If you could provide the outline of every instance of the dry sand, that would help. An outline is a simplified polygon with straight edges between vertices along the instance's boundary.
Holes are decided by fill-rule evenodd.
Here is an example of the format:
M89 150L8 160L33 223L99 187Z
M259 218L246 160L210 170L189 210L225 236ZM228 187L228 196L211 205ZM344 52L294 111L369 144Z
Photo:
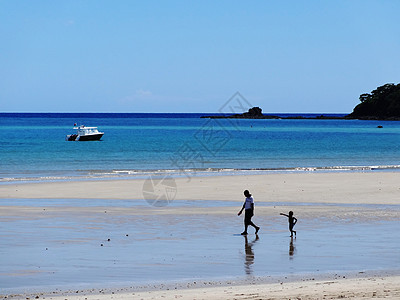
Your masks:
M361 299L400 299L400 277L387 277L385 278L368 278L346 279L319 281L306 281L287 283L250 285L229 287L220 287L197 289L180 290L179 292L173 291L163 291L143 293L137 293L134 297L138 299L218 299L317 299L338 299L342 298ZM133 295L126 294L120 298L115 297L114 299L127 299ZM76 298L70 298L71 300Z
M247 188L254 194L256 202L266 202L267 206L257 208L257 215L267 215L277 214L271 208L277 203L286 210L296 207L296 213L301 213L303 218L314 218L321 215L334 219L338 215L346 215L356 221L360 219L399 220L398 210L377 210L374 204L400 205L400 173L392 172L368 172L366 173L301 173L233 176L218 176L183 178L174 179L176 186L176 195L173 200L238 201L238 209L243 200L242 191ZM261 283L218 286L204 288L135 292L121 290L115 293L101 294L97 295L86 292L73 295L40 295L40 298L53 299L335 299L339 298L366 299L400 299L400 277L396 276L374 277L321 280L302 281L280 284L269 284ZM23 183L0 184L0 199L115 199L143 201L143 188L145 180L137 179L133 180L115 180ZM0 201L0 217L4 220L15 218L28 218L43 217L43 207L2 205ZM51 207L47 208L48 215L61 213L90 214L104 211L105 207L71 207L59 208L53 211ZM171 207L161 209L142 209L139 214L179 214L194 213L192 209ZM213 213L223 215L232 215L232 207L218 207L212 211L199 207L195 213L199 215ZM119 207L107 208L108 212L119 215L139 213L134 210L130 210ZM162 187L154 193L162 193ZM18 299L9 295L8 299ZM304 203L312 204L304 207ZM360 208L359 204L367 205Z
M208 300L235 299L239 300L252 299L272 299L277 300L282 299L295 299L299 300L314 299L400 299L400 276L382 277L383 276L348 278L338 278L333 275L331 279L317 280L312 277L308 277L301 280L290 282L283 280L277 283L258 283L254 282L249 284L237 283L227 283L213 282L197 284L193 283L187 287L181 287L177 288L171 287L148 291L139 291L128 289L95 289L84 291L57 292L49 294L41 293L22 295L8 295L6 299L42 299L65 300L95 300L118 299L122 300L135 299L179 299L188 300L201 299ZM204 287L192 287L200 284L208 286Z
M400 186L400 172L375 172L355 173L301 173L231 176L217 176L182 178L175 179L177 189L176 200L220 200L243 201L242 193L244 189L250 190L255 197L256 201L281 202L314 203L387 204L399 204ZM144 180L113 180L30 183L26 184L8 184L0 185L0 198L73 198L90 199L94 198L101 199L143 199L143 190Z

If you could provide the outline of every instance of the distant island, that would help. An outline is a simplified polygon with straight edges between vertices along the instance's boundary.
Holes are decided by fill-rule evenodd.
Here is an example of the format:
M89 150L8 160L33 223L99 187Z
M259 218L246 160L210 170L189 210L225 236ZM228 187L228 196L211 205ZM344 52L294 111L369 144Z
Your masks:
M371 92L371 94L367 93L360 95L359 100L360 98L361 103L354 108L352 113L345 117L347 118L354 119L381 120L400 120L400 84L396 85L392 83L388 83L379 87Z
M298 115L300 116L286 116L270 115L266 115L262 114L262 109L259 107L253 107L246 112L241 114L226 115L220 114L222 115L201 116L201 118L220 119L343 119L346 117L330 116L321 115L317 116L309 117Z
M371 92L371 94L366 93L359 96L359 100L362 102L354 108L352 113L343 117L319 115L315 117L292 116L264 115L263 116L261 107L255 107L251 108L246 112L241 114L225 115L219 115L203 116L200 118L227 119L225 118L244 119L352 119L375 120L400 120L400 84L389 83L379 87Z

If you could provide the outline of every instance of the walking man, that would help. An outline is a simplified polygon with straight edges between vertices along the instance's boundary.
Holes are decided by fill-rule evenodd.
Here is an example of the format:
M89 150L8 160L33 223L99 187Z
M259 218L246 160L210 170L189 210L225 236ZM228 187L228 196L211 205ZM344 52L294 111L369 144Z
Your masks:
M241 235L246 235L248 234L247 229L249 225L253 226L255 229L255 234L257 234L260 228L261 227L256 226L251 220L254 214L254 199L247 189L246 191L245 189L244 194L246 198L242 208L241 209L238 214L239 217L242 213L244 209L245 210L245 214L244 223L245 228L244 232L241 233Z

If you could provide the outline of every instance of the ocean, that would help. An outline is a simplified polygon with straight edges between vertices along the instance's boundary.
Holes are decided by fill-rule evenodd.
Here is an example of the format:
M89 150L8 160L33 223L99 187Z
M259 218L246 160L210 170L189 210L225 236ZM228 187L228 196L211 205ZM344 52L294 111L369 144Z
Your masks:
M58 180L144 177L149 174L166 172L174 176L188 176L201 175L272 172L308 172L400 170L400 122L394 121L343 120L333 119L209 119L200 117L208 114L194 113L0 113L0 183L7 183L17 181L54 181ZM65 141L65 135L73 133L73 124L91 126L97 126L99 130L105 133L101 141L79 142ZM293 116L313 117L318 115L308 114L272 114L284 117Z

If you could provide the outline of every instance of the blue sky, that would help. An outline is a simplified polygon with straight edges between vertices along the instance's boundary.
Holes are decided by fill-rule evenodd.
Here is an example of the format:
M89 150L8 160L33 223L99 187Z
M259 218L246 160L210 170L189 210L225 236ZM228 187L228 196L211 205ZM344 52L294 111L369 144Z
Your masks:
M366 0L330 1L40 1L0 1L0 112L216 112L238 90L252 105L261 107L264 112L287 112L348 113L357 104L359 95L388 82L398 83L400 74L400 1L370 1Z

